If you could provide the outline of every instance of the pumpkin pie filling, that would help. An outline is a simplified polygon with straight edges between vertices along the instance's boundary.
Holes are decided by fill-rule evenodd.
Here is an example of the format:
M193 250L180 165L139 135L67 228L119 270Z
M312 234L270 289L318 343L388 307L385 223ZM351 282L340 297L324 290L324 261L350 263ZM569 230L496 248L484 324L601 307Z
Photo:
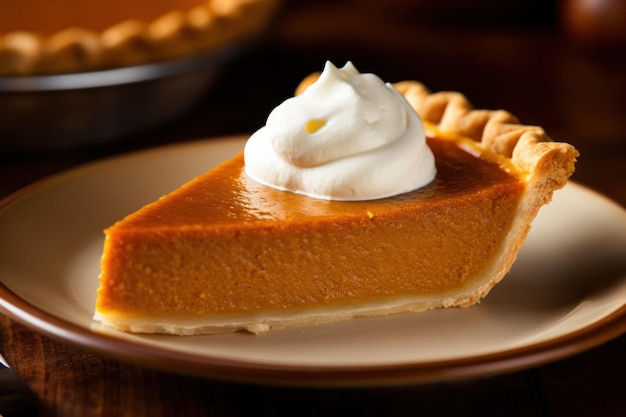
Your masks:
M495 164L470 155L452 142L433 137L429 142L437 158L438 175L433 183L417 191L386 199L363 202L332 202L313 199L259 185L245 175L240 155L123 222L123 227L109 228L104 269L113 279L104 279L99 300L99 309L124 311L130 314L216 314L252 311L293 309L311 303L322 305L367 299L376 300L403 295L420 295L438 294L463 287L473 271L484 269L503 239L524 188L524 183ZM476 240L488 244L475 246Z
M95 317L104 324L126 331L171 333L180 335L245 330L257 333L273 328L320 324L353 318L445 307L468 307L480 301L508 272L539 208L550 200L553 191L563 186L572 172L577 152L569 145L550 141L540 129L519 125L509 113L474 111L459 94L432 94L417 82L396 83L396 87L424 120L427 143L435 158L436 176L428 185L396 196L362 201L328 201L281 190L259 183L246 174L243 155L239 155L107 228Z
M29 0L3 2L0 8L0 27L3 32L28 31L44 36L48 36L67 28L77 26L89 28L95 31L102 31L127 19L134 19L142 21L151 21L175 9L188 10L200 4L203 0L149 0L149 8L145 1L135 1L113 0L98 2L79 0L59 0L51 1Z

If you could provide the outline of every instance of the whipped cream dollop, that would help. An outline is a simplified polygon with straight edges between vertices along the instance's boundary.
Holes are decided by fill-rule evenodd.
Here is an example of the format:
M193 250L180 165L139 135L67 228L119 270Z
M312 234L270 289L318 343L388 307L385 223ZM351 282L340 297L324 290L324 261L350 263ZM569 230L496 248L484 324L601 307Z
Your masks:
M258 182L272 187L321 199L350 201L377 199L405 193L419 188L431 182L436 172L434 157L426 142L422 121L402 95L390 83L385 83L375 74L360 73L349 61L343 68L338 68L328 61L320 77L301 94L286 100L271 112L264 127L255 132L248 140L244 152L246 174Z

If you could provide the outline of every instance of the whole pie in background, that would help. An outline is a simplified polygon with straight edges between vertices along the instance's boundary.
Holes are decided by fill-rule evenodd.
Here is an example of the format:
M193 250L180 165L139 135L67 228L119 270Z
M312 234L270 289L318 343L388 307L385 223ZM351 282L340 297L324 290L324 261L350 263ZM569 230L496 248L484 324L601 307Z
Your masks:
M129 66L178 58L212 51L236 41L252 37L263 29L277 8L278 0L111 0L103 2L80 0L21 0L0 3L0 76L70 73Z

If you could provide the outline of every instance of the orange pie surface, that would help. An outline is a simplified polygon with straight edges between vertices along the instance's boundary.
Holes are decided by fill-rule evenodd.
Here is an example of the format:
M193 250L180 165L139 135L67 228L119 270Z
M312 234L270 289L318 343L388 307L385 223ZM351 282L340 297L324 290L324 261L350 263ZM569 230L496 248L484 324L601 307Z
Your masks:
M0 7L0 27L2 32L21 31L27 31L48 36L67 28L78 26L99 31L103 30L126 19L134 19L147 22L151 21L173 10L188 10L201 4L204 0L160 0L138 1L112 0L102 1L68 0L45 1L39 0L4 1Z
M243 170L243 155L239 155L107 228L95 318L110 326L127 331L190 334L243 330L258 332L274 328L326 323L350 318L475 304L508 272L540 206L548 202L554 190L563 186L572 172L577 152L570 145L551 142L538 134L535 128L526 129L509 122L481 142L452 130L440 131L446 111L419 108L425 99L432 100L432 94L423 95L411 84L397 87L422 114L427 127L427 141L436 158L437 174L434 182L416 191L378 200L347 202L320 200L264 186L247 177ZM493 130L480 112L480 121L461 123L466 132Z

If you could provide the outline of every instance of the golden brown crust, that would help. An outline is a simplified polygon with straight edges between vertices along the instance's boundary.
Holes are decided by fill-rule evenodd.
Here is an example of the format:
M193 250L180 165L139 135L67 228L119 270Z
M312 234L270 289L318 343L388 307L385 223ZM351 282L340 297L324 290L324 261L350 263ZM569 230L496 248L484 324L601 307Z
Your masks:
M116 67L135 65L142 64L148 62L155 53L153 42L149 35L147 26L141 22L134 20L127 20L109 28L103 32L100 38L110 65Z
M493 153L506 157L519 169L526 174L526 179L532 190L542 194L536 197L545 203L549 201L553 191L562 188L573 173L578 152L571 144L552 141L541 127L520 124L515 116L504 110L476 110L462 93L454 92L442 92L432 93L421 83L414 81L402 81L393 85L407 100L424 122L442 132L448 132L458 136L471 139ZM314 73L305 78L296 89L296 95L300 94L319 77L319 73Z
M572 144L553 142L540 127L523 125L519 123L516 117L505 111L475 110L463 94L452 92L431 93L420 83L413 81L404 81L393 85L401 92L423 120L434 125L443 132L452 132L460 136L472 139L480 144L486 149L511 159L514 164L529 175L529 183L540 180L552 182L554 189L561 188L574 171L574 166L578 153Z
M122 21L100 32L80 27L67 28L44 39L29 32L18 32L0 33L0 76L31 75L69 73L135 65L182 57L192 54L209 52L234 41L252 36L262 29L276 9L280 0L204 0L191 10L174 10L161 16L150 22L143 22L135 20Z
M93 32L88 30L77 28L69 28L55 34L44 42L43 53L39 67L41 71L48 73L63 73L92 70L101 66L104 59L102 45L97 35Z
M13 32L0 37L0 74L24 74L34 72L42 55L42 44L40 38L31 33L25 32Z
M394 85L403 95L424 121L440 131L471 139L477 143L480 147L510 160L527 184L527 189L523 199L520 203L516 219L502 248L499 259L494 262L494 268L485 274L484 282L470 294L461 294L452 304L459 306L468 306L476 303L487 294L494 285L500 281L515 261L517 254L529 231L532 222L542 205L549 203L554 191L563 187L574 171L578 151L570 144L552 141L541 127L520 124L516 117L505 111L476 110L462 94L455 92L446 92L432 93L421 83L413 81L404 81Z

